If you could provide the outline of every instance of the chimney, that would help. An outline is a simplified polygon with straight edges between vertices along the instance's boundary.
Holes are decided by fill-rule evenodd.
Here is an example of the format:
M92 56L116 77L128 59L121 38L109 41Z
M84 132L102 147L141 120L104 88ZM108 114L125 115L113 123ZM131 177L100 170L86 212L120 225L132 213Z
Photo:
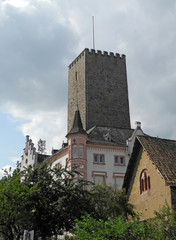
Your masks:
M137 129L141 129L141 122L137 121L135 122L136 128Z

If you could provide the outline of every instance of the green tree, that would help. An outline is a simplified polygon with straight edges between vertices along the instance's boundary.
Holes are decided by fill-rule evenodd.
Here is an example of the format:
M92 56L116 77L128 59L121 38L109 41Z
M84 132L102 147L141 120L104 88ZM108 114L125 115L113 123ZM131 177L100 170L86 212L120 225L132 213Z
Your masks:
M21 173L17 169L11 177L6 177L0 181L0 232L3 236L3 238L9 240L18 239L25 229L28 230L34 230L36 239L39 235L43 239L50 237L64 230L67 230L73 227L75 218L79 218L84 214L91 211L91 207L89 207L89 202L85 199L90 199L90 194L85 188L85 182L79 180L75 185L74 180L76 174L76 170L69 172L66 168L52 169L47 165L43 164L35 168L29 167Z
M50 237L59 233L63 230L68 230L73 227L75 218L79 218L84 214L91 211L91 207L89 207L89 203L87 200L90 194L85 188L86 183L82 181L79 181L75 184L74 178L77 173L75 170L69 172L66 167L64 168L51 168L47 165L43 164L35 168L28 168L24 173L24 182L29 188L35 186L37 183L38 190L32 197L32 212L29 213L32 220L29 226L29 229L33 229L35 233L35 236L41 236L43 240L47 237Z
M20 235L22 232L27 226L29 221L30 221L30 216L28 219L27 215L30 209L31 203L32 195L37 192L37 185L33 186L29 188L24 182L21 182L21 176L20 172L17 170L13 173L12 177L7 176L0 180L0 232L4 239L8 239L10 240L15 239L19 239Z
M123 216L124 218L128 218L128 215L132 215L134 214L133 207L132 205L128 203L128 200L126 195L123 190L119 190L114 187L109 186L105 185L94 185L91 189L90 191L91 195L91 204L94 209L91 215L92 216L97 219L101 219L106 220L110 218L114 218L118 216Z

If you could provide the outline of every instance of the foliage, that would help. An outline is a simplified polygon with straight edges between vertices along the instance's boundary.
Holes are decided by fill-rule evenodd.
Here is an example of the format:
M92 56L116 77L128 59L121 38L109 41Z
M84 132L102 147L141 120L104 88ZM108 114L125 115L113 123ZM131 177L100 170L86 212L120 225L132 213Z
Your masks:
M41 165L35 168L30 167L21 173L17 169L11 177L6 177L0 180L0 233L3 234L4 239L18 239L25 229L30 230L34 230L36 238L40 236L44 239L58 233L64 229L69 229L73 226L75 218L79 218L89 210L91 209L85 199L89 199L89 192L84 189L85 182L78 182L74 185L74 177L77 171L67 171L67 168L52 169L47 165Z
M73 240L86 240L90 239L97 240L107 240L111 239L115 240L117 239L130 240L155 239L153 233L153 231L149 226L147 222L140 222L138 218L139 217L133 217L130 221L126 222L121 216L104 221L102 220L96 220L88 215L82 218L82 220L78 220L76 221L76 225L73 230L74 235Z
M100 219L107 220L110 218L114 218L118 216L122 216L127 219L128 215L132 215L131 216L134 214L133 210L133 206L129 203L126 195L123 190L119 190L113 187L105 185L94 185L91 189L90 191L91 195L91 203L94 208L94 210L91 215L93 217L96 219Z
M5 239L17 239L20 237L20 233L26 226L29 222L25 221L27 215L30 210L31 203L32 199L32 195L37 192L38 187L35 185L29 188L24 182L21 182L21 176L20 172L17 170L13 173L12 177L7 176L0 180L0 232L4 238ZM28 219L30 222L30 217Z
M23 173L16 169L12 176L7 176L0 180L0 238L7 240L17 239L18 240L23 233L24 229L35 231L35 238L42 237L42 239L49 239L53 236L59 234L64 230L69 230L73 228L74 235L73 239L77 240L86 239L102 240L111 239L163 239L175 239L176 233L176 228L175 213L171 210L167 204L158 212L155 213L156 217L153 219L145 221L140 221L138 216L133 213L133 206L128 203L127 198L124 192L105 185L95 185L90 189L86 187L88 183L83 181L78 181L75 183L74 179L77 174L76 170L70 171L65 168L52 169L47 165L42 164L36 168L29 167Z
M84 188L85 183L81 181L74 185L74 178L77 171L68 171L67 168L55 168L51 169L46 165L42 165L34 169L30 168L27 169L24 175L25 179L25 183L30 187L36 185L37 183L39 191L33 195L32 220L30 228L35 230L35 236L42 236L42 240L49 236L55 235L59 233L63 230L67 230L72 227L76 218L79 218L89 210L89 204L86 204L86 199L89 198L89 193Z
M159 239L170 239L168 240L174 239L172 240L176 239L176 220L175 218L176 214L173 209L171 209L167 203L161 208L162 209L158 212L155 212L156 217L155 218L152 222L153 226L155 226L155 229L157 229L157 231Z
M115 218L110 219L105 221L101 220L97 220L88 215L82 217L82 220L76 220L76 224L73 230L74 235L73 240L86 240L90 239L97 240L104 240L111 239L115 240L119 239L128 240L146 240L144 239L153 240L172 240L176 239L176 226L175 213L166 203L159 212L155 212L156 216L154 219L150 219L146 221L140 221L139 216L135 215L129 220L126 220L120 216Z

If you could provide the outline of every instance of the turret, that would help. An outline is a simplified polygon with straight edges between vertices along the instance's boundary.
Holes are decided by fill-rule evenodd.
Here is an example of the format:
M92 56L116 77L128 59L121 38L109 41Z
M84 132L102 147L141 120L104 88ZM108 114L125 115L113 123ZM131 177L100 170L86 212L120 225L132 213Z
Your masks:
M87 134L83 127L81 119L80 114L78 107L76 108L73 124L71 129L66 136L68 141L69 157L68 155L69 161L69 166L68 166L71 170L73 167L77 167L77 170L82 174L78 177L80 178L87 179L87 152L86 148Z

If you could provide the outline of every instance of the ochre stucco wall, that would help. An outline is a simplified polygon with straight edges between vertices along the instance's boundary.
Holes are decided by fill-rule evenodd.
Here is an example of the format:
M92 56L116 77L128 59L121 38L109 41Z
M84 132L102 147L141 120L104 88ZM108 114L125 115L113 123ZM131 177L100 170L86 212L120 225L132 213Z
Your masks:
M163 179L158 171L155 166L152 162L147 155L146 151L143 150L139 157L140 157L139 165L137 167L136 174L137 175L133 176L134 180L129 198L130 203L132 203L135 207L135 211L141 213L142 213L141 219L145 219L154 217L154 210L158 211L164 204L165 204L166 200L170 207L171 205L171 198L170 187L165 185L165 180ZM146 191L141 194L140 191L140 175L143 169L147 169L147 171L150 175L151 189Z

